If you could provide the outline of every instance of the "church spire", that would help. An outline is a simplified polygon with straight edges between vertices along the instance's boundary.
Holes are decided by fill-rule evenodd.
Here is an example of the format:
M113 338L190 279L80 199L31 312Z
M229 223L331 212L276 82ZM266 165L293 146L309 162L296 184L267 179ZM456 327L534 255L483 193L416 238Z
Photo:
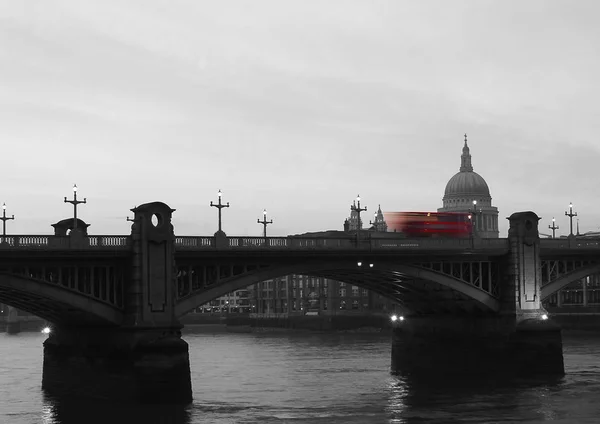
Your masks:
M372 229L379 232L387 232L387 228L388 228L383 214L380 205L378 205L378 209L374 217L374 221L370 222L370 225L372 225Z
M462 151L460 172L473 172L473 169L471 161L471 157L469 148L467 144L467 135L465 132L464 139L464 145Z

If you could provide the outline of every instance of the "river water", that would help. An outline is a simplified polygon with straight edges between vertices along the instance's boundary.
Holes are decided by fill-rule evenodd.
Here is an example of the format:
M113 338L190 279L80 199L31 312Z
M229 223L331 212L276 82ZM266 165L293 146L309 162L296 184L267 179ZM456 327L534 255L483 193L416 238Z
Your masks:
M0 334L0 423L5 424L118 424L142 423L173 424L328 423L542 423L600 423L600 337L564 335L566 377L556 381L522 381L499 385L491 381L443 381L411 382L390 374L390 334L317 334L295 333L232 334L201 334L188 330L183 337L189 342L194 402L188 407L112 405L46 397L41 389L42 343L46 336L38 333L24 333L14 336Z

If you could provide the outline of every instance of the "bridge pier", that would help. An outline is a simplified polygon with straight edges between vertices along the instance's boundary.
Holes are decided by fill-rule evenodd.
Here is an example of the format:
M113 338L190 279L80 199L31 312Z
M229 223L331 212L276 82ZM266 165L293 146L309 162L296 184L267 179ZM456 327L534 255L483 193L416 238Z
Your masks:
M462 377L488 375L507 377L523 377L545 375L564 375L561 329L550 321L529 319L514 325L505 317L467 317L431 316L429 317L409 317L395 326L392 337L392 371L404 375L453 375Z
M119 326L94 326L57 324L44 344L43 387L49 394L64 395L76 395L122 401L188 404L192 398L188 345L181 337L181 325L175 315L175 299L176 281L174 254L174 234L171 222L172 210L165 203L155 202L132 209L135 214L132 227L132 267L126 283L123 323Z
M181 337L180 330L171 328L123 329L105 328L66 328L56 327L44 344L44 354L42 388L49 394L61 397L80 397L115 400L128 402L186 404L192 401L188 345Z
M504 264L504 270L500 274L502 291L500 295L500 311L483 314L459 317L447 316L409 316L403 321L398 321L393 331L392 350L392 370L402 374L432 373L491 374L508 377L518 377L546 375L564 376L564 368L561 329L550 320L541 303L541 283L539 250L538 217L534 212L514 213L510 218L509 241L510 248Z
M21 332L21 323L18 314L18 309L7 305L8 309L8 314L6 320L6 330L5 330L7 334L17 334Z

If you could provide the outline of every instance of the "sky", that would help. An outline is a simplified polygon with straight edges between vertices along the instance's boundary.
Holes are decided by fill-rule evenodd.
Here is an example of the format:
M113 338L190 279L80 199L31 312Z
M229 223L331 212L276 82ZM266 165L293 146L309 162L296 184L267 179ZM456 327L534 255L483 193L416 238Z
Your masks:
M88 201L77 208L79 217L90 224L89 234L130 234L131 207L159 200L174 208L173 223L176 235L211 235L217 230L217 209L209 207L220 189L231 208L223 209L223 230L229 235L262 235L262 210L267 209L268 235L282 235L341 228L358 193L368 221L379 204L384 211L434 211L441 206L446 183L459 169L464 133L468 135L474 170L487 180L494 206L499 208L500 237L506 237L508 215L529 209L540 215L540 231L545 234L553 216L560 228L556 234L568 234L568 204L572 201L582 232L600 230L600 78L600 28L597 24L600 4L597 0L460 1L248 0L211 1L189 0L0 0L0 137L2 148L0 202L7 202L8 234L52 234L51 224L73 215L73 205L63 203L77 183L79 197Z

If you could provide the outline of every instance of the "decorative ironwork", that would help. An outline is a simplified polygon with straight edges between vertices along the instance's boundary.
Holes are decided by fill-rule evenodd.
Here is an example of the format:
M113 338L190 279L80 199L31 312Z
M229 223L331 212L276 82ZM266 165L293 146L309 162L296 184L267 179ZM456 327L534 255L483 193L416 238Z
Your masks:
M99 302L108 304L118 309L123 309L124 295L124 268L113 264L98 264L85 267L57 265L50 265L0 266L0 273L7 275L12 275L35 280L48 284L58 286L65 290L82 294Z
M600 265L600 261L588 260L576 260L574 259L570 260L541 260L541 273L542 287L558 279L585 269L586 268L592 268Z
M499 297L500 277L499 264L496 262L488 261L466 262L439 262L419 263L415 265L455 279L477 288L495 297Z
M177 298L184 298L198 292L206 290L217 286L225 281L234 277L238 277L270 266L268 264L246 263L220 264L196 264L189 262L188 264L177 264Z

